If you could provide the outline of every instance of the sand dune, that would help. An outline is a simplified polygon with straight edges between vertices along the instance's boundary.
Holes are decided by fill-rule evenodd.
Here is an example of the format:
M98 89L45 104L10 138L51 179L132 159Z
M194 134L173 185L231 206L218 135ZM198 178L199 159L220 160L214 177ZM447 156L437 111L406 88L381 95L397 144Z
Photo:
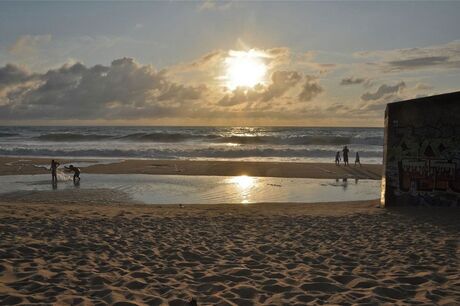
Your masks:
M265 305L350 304L354 303L379 304L423 304L456 305L460 302L460 272L458 262L459 211L455 209L435 209L389 210L375 208L377 202L360 203L308 204L301 205L287 204L200 206L179 206L112 205L0 204L0 305L39 303L83 305L186 305L190 297L195 297L200 305Z

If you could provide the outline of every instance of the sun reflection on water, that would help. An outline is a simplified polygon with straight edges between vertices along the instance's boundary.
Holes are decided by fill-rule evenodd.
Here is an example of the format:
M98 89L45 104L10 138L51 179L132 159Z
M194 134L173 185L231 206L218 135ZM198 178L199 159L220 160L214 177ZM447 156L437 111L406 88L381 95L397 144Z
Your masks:
M232 178L231 181L232 183L236 184L239 188L244 190L247 189L251 188L254 184L255 179L252 177L245 175L240 175L242 176L237 176Z
M239 192L241 197L241 203L243 204L247 204L251 202L250 199L250 190L255 186L256 182L256 178L250 176L244 175L239 175L241 176L236 176L231 178L230 181L231 184L237 187L237 192Z

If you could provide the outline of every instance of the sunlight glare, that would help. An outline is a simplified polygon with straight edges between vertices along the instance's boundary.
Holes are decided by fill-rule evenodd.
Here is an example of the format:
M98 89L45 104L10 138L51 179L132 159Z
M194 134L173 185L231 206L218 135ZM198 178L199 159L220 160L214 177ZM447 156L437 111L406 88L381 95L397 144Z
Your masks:
M235 51L233 50L229 51L229 56L225 59L226 73L224 77L226 87L232 91L238 87L246 87L251 88L259 84L264 84L267 72L267 67L263 59L268 57L265 53L252 49L248 51Z
M232 178L231 182L235 184L241 189L247 189L251 188L254 184L254 178L246 175L240 175L242 176L237 176Z

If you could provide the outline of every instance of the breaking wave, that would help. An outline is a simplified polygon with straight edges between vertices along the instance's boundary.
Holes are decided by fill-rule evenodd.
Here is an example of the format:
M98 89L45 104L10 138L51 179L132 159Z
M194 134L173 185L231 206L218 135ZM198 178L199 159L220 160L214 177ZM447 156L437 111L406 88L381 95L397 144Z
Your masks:
M279 161L331 161L337 152L347 145L353 154L358 151L364 162L380 163L383 149L383 128L341 128L329 127L319 128L297 127L139 127L119 127L91 126L79 127L63 126L61 127L0 127L0 155L9 156L26 156L110 158L197 159L243 159Z
M266 136L252 136L230 135L230 136L214 134L198 134L176 133L135 133L124 135L88 134L64 133L51 133L34 137L34 140L40 141L61 142L76 142L99 141L103 140L107 141L140 142L174 143L196 141L212 143L230 143L244 145L339 145L356 144L379 145L383 145L383 137L359 137L322 135L318 136Z
M30 148L17 148L15 149L0 149L0 155L13 156L53 156L86 157L105 157L128 158L143 158L166 159L195 158L234 158L257 157L272 157L293 158L297 157L301 158L308 157L333 158L335 151L331 150L307 149L277 149L269 148L259 149L255 148L247 149L213 149L209 148L205 149L180 150L168 149L86 149L81 150L75 149L68 150L58 149L46 149L42 148L38 149ZM366 151L360 153L361 157L379 157L383 154L378 151Z

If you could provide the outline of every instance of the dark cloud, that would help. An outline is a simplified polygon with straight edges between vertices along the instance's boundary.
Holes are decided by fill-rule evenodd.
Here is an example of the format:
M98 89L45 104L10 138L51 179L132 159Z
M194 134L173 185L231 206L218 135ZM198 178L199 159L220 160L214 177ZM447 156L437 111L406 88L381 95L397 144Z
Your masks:
M389 61L388 64L391 68L399 70L411 69L422 68L426 67L433 66L445 65L449 60L449 56L427 56L425 57L421 57L401 60Z
M310 101L318 95L324 91L323 87L321 86L316 78L312 76L306 76L306 80L303 86L302 85L302 90L298 97L300 101Z
M0 90L9 86L16 84L18 84L29 81L35 77L35 75L31 74L29 71L22 67L15 65L11 64L7 64L6 66L0 68Z
M345 85L345 86L349 85L362 84L366 82L366 79L364 78L346 77L341 80L340 85Z
M355 55L363 57L371 57L379 59L378 61L373 61L366 64L369 66L374 66L379 68L384 72L401 72L419 69L460 69L460 41L457 40L444 44L420 48L414 48L390 50L368 51L355 53Z
M157 72L151 65L141 65L130 58L121 58L113 61L110 66L99 65L88 67L80 63L72 65L65 65L58 69L50 70L46 73L33 75L35 82L29 85L24 82L31 80L32 75L12 65L8 65L0 69L0 86L4 86L4 94L0 98L0 118L8 119L110 119L130 117L134 118L161 117L181 113L202 96L202 92L207 89L203 86L197 87L187 86L170 81L163 72ZM20 84L20 88L10 86Z
M370 93L372 92L367 92L362 95L361 98L364 101L378 100L385 96L394 94L399 92L405 88L406 86L405 82L401 81L401 82L395 85L390 85L384 84L379 87L376 92Z

